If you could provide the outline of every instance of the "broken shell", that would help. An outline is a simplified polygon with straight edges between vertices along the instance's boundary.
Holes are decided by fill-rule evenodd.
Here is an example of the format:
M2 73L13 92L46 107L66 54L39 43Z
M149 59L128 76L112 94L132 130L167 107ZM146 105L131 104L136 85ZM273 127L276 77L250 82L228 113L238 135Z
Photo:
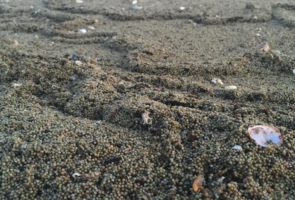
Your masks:
M72 177L75 178L82 176L80 175L82 174L76 172L72 174Z
M203 188L204 177L201 175L198 176L194 179L192 187L194 193L195 192L200 192Z
M183 6L179 7L180 12L181 11L184 11L186 8Z
M95 30L95 27L93 26L88 26L88 29L93 30Z
M87 32L88 31L84 28L80 29L79 28L79 33L86 34Z
M83 0L76 0L76 3L83 3Z
M149 114L151 113L149 112L144 112L142 115L143 124L145 125L146 124L150 125L151 123L152 125L152 118L150 118Z
M239 145L235 145L231 148L234 150L239 151L243 151L242 147Z
M237 90L237 86L233 85L229 85L231 86L225 86L225 90Z
M295 69L292 70L292 71L295 76Z
M218 84L223 85L224 84L221 79L217 78L213 78L211 81L212 84Z
M278 145L282 143L282 138L281 134L278 129L273 127L262 125L258 125L249 128L248 131L249 134L252 139L255 140L256 144L257 144L263 147L267 147L268 146L270 142L274 144Z
M12 87L17 88L17 87L21 87L22 85L22 83L12 83Z
M266 42L264 44L260 45L259 49L264 52L269 52L271 49L270 45Z
M77 66L81 66L82 64L82 62L78 60L76 60L75 63Z

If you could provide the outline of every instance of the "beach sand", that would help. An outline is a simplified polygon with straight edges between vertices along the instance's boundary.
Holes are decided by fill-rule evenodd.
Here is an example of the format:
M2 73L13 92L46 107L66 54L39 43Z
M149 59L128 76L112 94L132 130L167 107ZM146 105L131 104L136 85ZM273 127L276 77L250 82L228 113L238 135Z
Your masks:
M0 0L0 199L295 199L295 73L295 0L197 0L139 0L137 4L127 0L86 0L82 1L66 0ZM260 147L249 137L248 128L260 124L273 126L279 129L283 137L283 144ZM194 192L192 186L195 177L202 177L200 190ZM213 79L220 79L219 83L212 83ZM233 149L236 144L239 150Z

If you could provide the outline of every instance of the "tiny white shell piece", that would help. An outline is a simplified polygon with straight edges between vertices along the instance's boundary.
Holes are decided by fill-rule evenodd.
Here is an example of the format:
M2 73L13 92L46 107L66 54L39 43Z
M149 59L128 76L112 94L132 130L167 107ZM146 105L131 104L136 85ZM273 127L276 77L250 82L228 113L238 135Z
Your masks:
M184 6L182 6L178 8L180 9L178 10L182 11L186 9Z
M93 30L95 30L95 27L93 26L88 26L88 29Z
M221 79L217 78L213 78L211 81L212 84L218 84L223 85L224 84Z
M270 45L268 45L270 44L266 42L260 46L260 50L264 52L269 52L271 49Z
M225 90L237 90L237 86L233 85L229 85L231 86L225 86Z
M79 33L86 34L87 32L88 31L84 28L80 29L79 28Z
M22 85L22 83L12 83L12 86L15 88L23 86Z
M76 172L72 174L73 179L74 178L78 178L77 177L81 176L81 174Z
M257 144L263 147L266 147L271 143L278 145L282 143L282 138L281 134L278 129L277 129L273 127L262 125L259 125L251 127L248 130L248 132L250 136L256 143Z
M137 0L133 0L132 3L132 5L135 5L139 2Z
M231 148L234 150L239 151L243 151L242 147L239 145L235 145Z
M295 69L292 70L292 71L295 76Z
M76 60L75 63L77 66L81 66L82 64L82 62L78 60Z
M76 0L76 3L83 3L83 0Z

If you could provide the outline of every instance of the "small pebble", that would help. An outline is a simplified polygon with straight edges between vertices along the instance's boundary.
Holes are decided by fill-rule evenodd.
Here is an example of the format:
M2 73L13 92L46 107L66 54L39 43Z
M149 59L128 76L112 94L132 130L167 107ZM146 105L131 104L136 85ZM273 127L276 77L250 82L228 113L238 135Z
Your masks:
M71 76L70 79L72 81L76 81L78 79L78 75L75 74Z
M239 145L235 145L231 148L234 150L241 151L243 151L242 147Z
M82 1L84 0L76 0L76 3L80 3L79 4L84 2Z
M83 28L81 29L79 29L79 33L86 34L87 32L87 30Z
M295 69L292 70L292 71L295 76Z
M233 85L229 85L231 86L225 86L225 90L237 90L237 86Z
M77 53L73 52L73 53L69 55L69 59L74 61L78 60L78 56Z

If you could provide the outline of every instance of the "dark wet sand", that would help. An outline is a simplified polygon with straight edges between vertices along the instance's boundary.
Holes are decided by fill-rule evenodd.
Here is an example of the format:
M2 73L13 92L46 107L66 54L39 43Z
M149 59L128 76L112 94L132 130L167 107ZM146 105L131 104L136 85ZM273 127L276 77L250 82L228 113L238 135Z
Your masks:
M295 199L295 75L292 71L295 67L295 2L291 0L226 0L222 1L188 0L141 0L138 4L142 9L133 9L129 0L85 0L80 5L73 0L50 0L44 1L0 0L0 157L1 161L0 176L0 199ZM270 125L278 128L283 136L283 145L264 148L257 146L247 133L248 127L258 124ZM204 177L203 189L195 194L192 189L192 181L199 175ZM271 45L271 51L263 52L259 48L265 41ZM220 78L225 85L211 84L212 78ZM240 145L244 151L239 152L232 149L233 145ZM236 85L238 90L226 90L225 86ZM86 29L86 34L81 33L78 29ZM182 12L180 6L186 7Z

